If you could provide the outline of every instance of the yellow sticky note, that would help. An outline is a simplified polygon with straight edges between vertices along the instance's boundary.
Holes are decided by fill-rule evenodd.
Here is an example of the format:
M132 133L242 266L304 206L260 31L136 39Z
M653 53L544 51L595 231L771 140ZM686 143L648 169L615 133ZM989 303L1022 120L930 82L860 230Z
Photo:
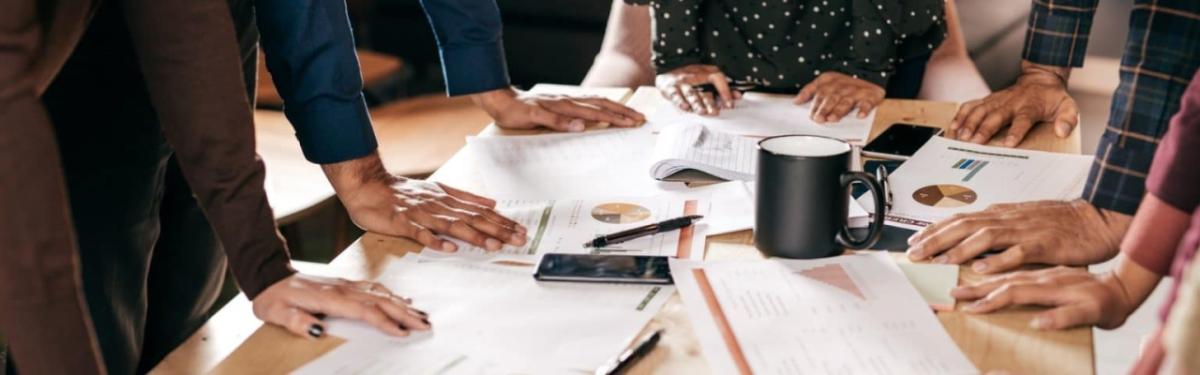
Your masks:
M959 266L955 265L920 263L897 262L898 265L907 278L932 308L938 311L949 311L954 309L955 299L950 295L950 291L957 286Z

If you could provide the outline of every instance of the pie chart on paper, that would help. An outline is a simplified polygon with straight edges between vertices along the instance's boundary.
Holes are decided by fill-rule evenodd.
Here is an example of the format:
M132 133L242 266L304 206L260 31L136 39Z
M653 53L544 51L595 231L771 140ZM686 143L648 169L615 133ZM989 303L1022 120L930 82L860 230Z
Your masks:
M652 213L646 208L635 204L625 203L604 203L594 207L591 212L591 216L598 221L611 224L625 224L634 223L648 219Z
M916 191L912 194L913 199L919 203L927 206L943 208L949 208L966 206L975 202L977 198L977 193L969 188L958 185L946 184L924 186Z

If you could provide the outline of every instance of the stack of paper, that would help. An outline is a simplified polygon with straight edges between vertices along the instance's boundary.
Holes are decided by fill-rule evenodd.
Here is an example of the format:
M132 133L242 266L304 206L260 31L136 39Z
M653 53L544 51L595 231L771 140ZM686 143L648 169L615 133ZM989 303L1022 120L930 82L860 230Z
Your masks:
M528 230L527 244L520 246L505 245L499 252L491 252L456 239L449 239L459 246L458 255L488 257L501 254L538 256L547 253L580 253L669 256L690 259L703 259L706 232L704 222L679 230L636 239L599 249L585 248L583 244L599 236L679 217L694 214L705 215L709 214L709 203L703 200L664 196L645 198L634 197L578 200L500 200L497 205L498 212L524 225ZM423 252L437 252L433 248Z
M653 178L661 180L684 170L697 170L727 180L753 180L756 173L757 157L756 139L711 130L700 124L678 124L667 127L660 132L652 158L654 162L649 173Z
M670 286L616 284L540 283L532 278L533 265L521 266L532 258L486 262L461 258L422 260L412 254L386 264L378 281L396 293L413 299L415 306L429 313L434 330L404 338L389 337L361 322L331 318L328 325L330 334L348 339L348 343L300 369L299 373L318 374L341 373L426 373L449 374L472 373L557 373L592 371L621 352L675 290Z
M580 134L554 134L531 136L508 136L470 137L464 151L475 164L484 188L480 193L492 196L537 199L599 198L617 196L653 196L672 189L682 189L684 184L676 182L660 182L646 175L655 139L653 134L644 129L593 131Z
M918 229L958 213L981 211L994 204L1053 199L1072 199L1080 197L1092 160L1091 156L1065 154L987 146L934 137L889 177L894 203L886 217L890 224L913 229ZM873 208L871 195L865 195L859 199L864 207Z
M672 263L672 272L706 357L715 374L821 373L826 374L971 374L978 372L949 337L928 307L886 253L861 253L817 260L764 260L711 262L677 261Z
M664 100L648 119L653 128L663 130L670 126L680 124L695 124L707 126L711 130L725 133L758 137L797 134L826 136L851 141L864 141L868 136L874 120L874 112L865 118L857 118L857 112L853 112L837 122L819 124L811 119L812 103L798 105L794 103L792 97L754 93L746 93L733 109L722 109L718 116L704 116L679 110L674 104Z

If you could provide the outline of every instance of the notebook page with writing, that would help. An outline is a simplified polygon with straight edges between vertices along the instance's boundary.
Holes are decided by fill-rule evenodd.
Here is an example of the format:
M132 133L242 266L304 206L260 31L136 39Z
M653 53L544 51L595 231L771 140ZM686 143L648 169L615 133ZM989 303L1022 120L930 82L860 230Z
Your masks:
M714 131L698 124L675 124L667 127L660 132L653 156L655 162L651 168L651 176L656 179L663 179L684 170L693 169L727 180L754 180L757 159L756 150L756 139Z

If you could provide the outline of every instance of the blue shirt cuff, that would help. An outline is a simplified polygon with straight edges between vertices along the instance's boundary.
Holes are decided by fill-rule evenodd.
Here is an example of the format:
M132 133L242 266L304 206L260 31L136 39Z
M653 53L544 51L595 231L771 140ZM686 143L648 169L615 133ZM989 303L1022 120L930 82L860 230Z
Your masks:
M442 46L440 53L448 95L453 96L473 94L511 86L508 74L502 42L498 40L490 44Z
M349 101L345 101L323 98L314 99L302 107L296 108L285 105L284 111L296 130L296 134L306 159L314 163L323 164L335 163L359 158L369 155L377 149L378 144L372 128L371 121L364 98L361 94Z

